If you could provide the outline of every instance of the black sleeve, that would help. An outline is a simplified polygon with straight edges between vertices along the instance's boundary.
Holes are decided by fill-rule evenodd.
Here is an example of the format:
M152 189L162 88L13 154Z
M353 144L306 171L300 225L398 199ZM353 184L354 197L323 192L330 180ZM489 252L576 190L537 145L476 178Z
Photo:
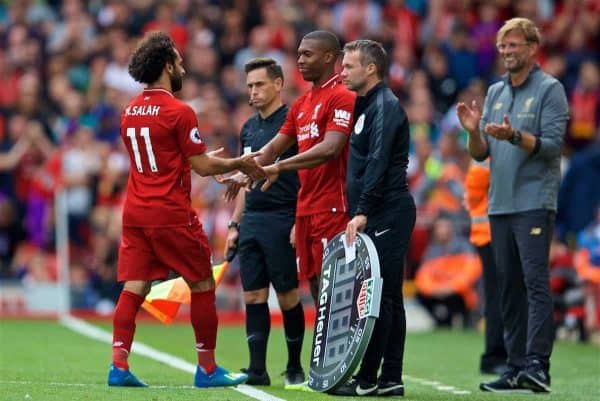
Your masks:
M396 100L384 102L383 96L379 95L376 99L376 105L369 140L369 150L363 183L363 187L355 214L363 214L368 216L371 211L376 208L383 195L382 192L381 184L384 179L390 164L390 160L395 149L394 145L398 136L403 134L404 130L408 136L408 121L404 112Z

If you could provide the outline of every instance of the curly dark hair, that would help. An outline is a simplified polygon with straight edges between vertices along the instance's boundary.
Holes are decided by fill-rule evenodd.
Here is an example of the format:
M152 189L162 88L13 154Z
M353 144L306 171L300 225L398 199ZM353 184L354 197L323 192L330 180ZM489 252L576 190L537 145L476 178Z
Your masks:
M131 58L128 68L129 74L137 81L141 83L148 84L156 82L159 78L164 68L167 63L174 65L177 58L173 41L166 33L158 31L147 35L140 41Z

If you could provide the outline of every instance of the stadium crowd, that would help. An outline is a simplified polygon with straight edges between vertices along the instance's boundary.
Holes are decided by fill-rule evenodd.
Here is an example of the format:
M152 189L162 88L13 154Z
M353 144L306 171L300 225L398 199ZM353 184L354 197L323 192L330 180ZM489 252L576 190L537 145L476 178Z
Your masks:
M466 137L455 114L457 101L483 103L488 86L504 74L496 53L496 33L503 21L514 16L528 17L542 27L544 39L539 62L542 68L562 82L569 98L571 117L565 139L556 233L551 254L553 288L557 297L557 316L564 319L571 307L562 295L572 288L586 288L587 293L600 292L598 275L583 275L574 260L581 247L590 253L591 266L600 265L599 228L600 172L600 51L600 0L483 0L351 0L347 1L251 0L118 1L114 0L14 0L0 5L0 280L56 281L54 199L56 188L64 188L68 210L73 308L94 309L101 300L116 301L120 290L116 282L116 254L120 238L120 221L129 165L127 154L119 136L119 116L126 103L142 89L127 73L128 58L136 42L146 31L163 30L172 37L184 61L186 72L180 97L195 109L202 135L210 150L223 146L231 154L236 154L240 126L254 112L248 104L243 65L254 57L271 57L283 65L285 78L283 98L288 105L309 87L296 68L296 49L301 36L315 29L335 31L343 42L365 37L381 41L391 56L388 82L407 110L411 129L410 186L418 207L417 222L408 256L406 275L411 280L427 256L468 250L469 217L464 208L464 178L471 159L465 147ZM215 261L220 259L233 206L222 200L224 188L214 180L193 176L192 199L212 244ZM575 316L581 320L582 310L575 309ZM229 281L237 280L234 268Z

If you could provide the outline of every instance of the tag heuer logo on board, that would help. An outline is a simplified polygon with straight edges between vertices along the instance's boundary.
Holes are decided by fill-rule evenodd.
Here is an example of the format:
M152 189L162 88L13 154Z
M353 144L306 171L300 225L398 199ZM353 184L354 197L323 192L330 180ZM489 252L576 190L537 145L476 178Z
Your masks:
M357 298L357 303L356 303L358 314L359 319L369 316L371 311L373 307L372 303L374 299L373 294L375 283L375 279L371 278L363 281Z

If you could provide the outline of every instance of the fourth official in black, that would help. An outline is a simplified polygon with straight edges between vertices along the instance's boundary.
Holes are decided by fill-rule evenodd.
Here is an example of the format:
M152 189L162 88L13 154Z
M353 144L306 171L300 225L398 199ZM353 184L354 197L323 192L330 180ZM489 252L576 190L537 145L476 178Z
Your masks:
M383 81L388 61L385 51L379 43L369 40L359 40L346 44L344 51L342 78L349 89L358 94L354 113L355 121L351 138L347 177L347 190L349 209L351 219L346 228L346 239L349 244L353 244L357 232L364 231L373 241L378 253L383 284L380 313L359 370L353 378L332 392L339 395L404 395L402 373L406 323L402 292L404 261L416 218L416 211L413 199L408 190L407 177L409 142L409 125L407 117L397 98ZM377 376L381 364L381 374Z

